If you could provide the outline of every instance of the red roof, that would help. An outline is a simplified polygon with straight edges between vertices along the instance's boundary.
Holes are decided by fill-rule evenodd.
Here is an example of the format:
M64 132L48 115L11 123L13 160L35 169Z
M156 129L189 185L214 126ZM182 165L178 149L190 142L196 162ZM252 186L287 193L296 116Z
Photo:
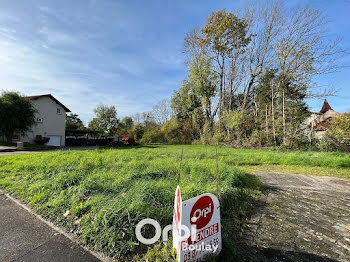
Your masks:
M328 102L326 101L328 100L325 100L321 109L320 113L324 113L328 111L328 110L332 110L332 109Z

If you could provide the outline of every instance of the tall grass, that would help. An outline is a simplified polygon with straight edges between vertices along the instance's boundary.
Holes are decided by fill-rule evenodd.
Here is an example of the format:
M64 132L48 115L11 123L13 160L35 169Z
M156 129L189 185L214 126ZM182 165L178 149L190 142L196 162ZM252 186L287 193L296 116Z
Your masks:
M139 244L134 234L135 226L140 220L147 217L156 219L162 226L172 223L173 203L174 193L177 183L177 178L181 148L177 146L164 146L155 148L151 147L86 151L67 151L0 157L0 186L27 202L41 214L55 223L64 227L71 232L75 232L83 243L94 249L123 260L127 260L136 255L144 254L149 248ZM235 251L233 241L238 239L241 225L241 219L251 207L253 198L259 193L260 182L253 176L246 174L240 169L227 163L226 157L219 157L220 177L220 190L225 246L224 256L231 255ZM216 193L215 177L215 149L210 147L186 147L184 156L181 183L184 200L206 192Z
M22 155L4 156L0 158L0 186L28 203L41 214L55 223L78 235L82 243L94 249L123 260L129 260L136 255L141 255L147 252L148 248L139 244L134 234L135 225L142 219L148 217L156 219L163 226L172 223L173 201L177 178L181 150L181 146L150 146L145 147L88 151L65 151ZM238 165L299 165L350 169L350 155L341 153L291 152L219 148L220 197L224 246L222 261L226 261L227 257L237 256L235 245L239 242L245 217L252 208L254 198L259 194L260 183L256 177L245 173ZM216 189L215 178L215 147L185 146L181 182L181 186L184 200L206 192L215 193Z

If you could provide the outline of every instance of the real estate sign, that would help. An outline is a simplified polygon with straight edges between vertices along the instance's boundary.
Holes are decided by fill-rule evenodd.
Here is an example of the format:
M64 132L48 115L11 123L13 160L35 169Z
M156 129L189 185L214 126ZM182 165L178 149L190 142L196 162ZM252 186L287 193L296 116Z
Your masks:
M174 239L174 246L177 250L179 262L201 261L206 256L219 254L222 248L220 216L220 205L216 196L212 194L204 194L183 202L182 203L180 220L180 231L173 233L178 234ZM186 228L189 229L190 233L188 237L182 237ZM174 215L175 215L177 206L175 205Z

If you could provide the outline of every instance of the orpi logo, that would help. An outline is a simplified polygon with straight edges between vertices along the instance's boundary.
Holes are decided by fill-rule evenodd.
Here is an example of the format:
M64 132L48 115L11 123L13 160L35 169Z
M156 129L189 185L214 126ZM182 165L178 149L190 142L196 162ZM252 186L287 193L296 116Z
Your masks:
M207 225L210 221L213 215L214 211L214 204L212 198L209 196L205 195L197 200L192 209L190 215L191 221L191 225L196 227L196 229L201 229Z

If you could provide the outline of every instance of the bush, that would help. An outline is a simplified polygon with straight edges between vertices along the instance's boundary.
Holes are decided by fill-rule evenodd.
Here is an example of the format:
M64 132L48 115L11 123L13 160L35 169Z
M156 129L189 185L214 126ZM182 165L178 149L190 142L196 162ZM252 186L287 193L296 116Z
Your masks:
M136 141L140 141L140 140L142 137L144 133L144 128L141 124L137 124L135 125L134 126L132 132L133 135Z
M250 143L251 145L260 147L264 145L266 142L266 135L264 131L262 130L254 130L250 138Z
M41 135L37 135L35 138L34 142L39 145L43 145L47 143L48 141L49 143L50 138L48 137L42 137Z
M181 132L182 128L181 123L175 119L171 119L165 123L161 129L162 133L163 131L165 141L168 143L174 144L178 144L181 142L180 139Z
M164 143L164 135L159 128L155 130L150 130L145 132L140 142L143 144L156 143Z
M332 119L332 120L328 129L327 128L326 142L328 145L329 149L333 150L337 150L341 151L350 152L350 114L343 114L337 118Z

